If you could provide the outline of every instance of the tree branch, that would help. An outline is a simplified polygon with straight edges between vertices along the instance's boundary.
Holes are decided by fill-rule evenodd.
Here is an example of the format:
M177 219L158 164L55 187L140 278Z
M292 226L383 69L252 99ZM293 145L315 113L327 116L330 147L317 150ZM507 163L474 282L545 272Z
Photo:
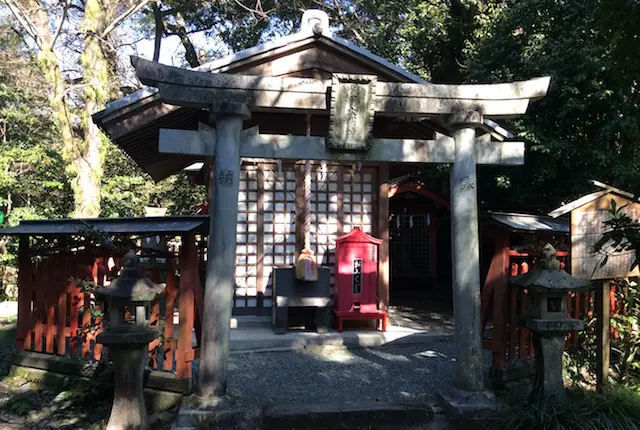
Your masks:
M252 8L248 7L238 0L234 0L237 5L249 12L253 15L254 19L256 18L256 14L260 19L267 19L268 17L268 13L270 13L273 9L270 10L266 12L263 9L261 4L261 0L257 0L256 3L256 7L252 9Z
M365 41L360 32L347 23L343 13L342 7L338 1L339 0L333 0L334 4L334 8L340 21L346 29L352 33L360 45L365 45Z
M113 20L105 29L101 34L101 38L105 39L121 22L125 20L132 15L138 12L148 4L151 0L142 0L135 5L131 6L128 10L124 12Z
M57 40L57 39L61 33L64 23L66 20L67 15L70 3L70 1L69 0L65 0L62 15L58 25L56 29L55 33L52 38L51 45L52 50Z
M150 5L152 7L155 25L155 31L154 48L153 61L158 62L160 53L162 39L165 28L162 13L159 7L159 2L155 2Z
M24 30L35 42L39 49L42 49L42 41L40 36L36 30L34 25L29 19L24 11L20 7L15 0L2 0L2 2L6 4L14 16L18 21Z
M185 49L185 58L191 67L197 67L201 64L194 46L188 36L186 29L186 25L182 14L177 13L175 19L176 21L176 25L169 24L165 21L166 28L179 37L183 46Z

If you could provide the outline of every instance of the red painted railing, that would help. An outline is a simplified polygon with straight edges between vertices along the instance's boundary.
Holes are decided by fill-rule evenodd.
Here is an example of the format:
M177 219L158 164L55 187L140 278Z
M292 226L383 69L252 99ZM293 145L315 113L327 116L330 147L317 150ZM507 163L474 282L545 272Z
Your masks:
M16 348L18 352L29 351L62 356L99 360L107 359L100 344L96 343L96 336L101 332L104 307L87 286L103 286L114 277L121 263L120 256L106 254L98 255L84 251L73 254L55 254L40 258L33 258L29 253L27 238L22 238L20 244L19 260L17 341ZM153 303L149 320L151 325L162 326L161 335L149 344L149 367L153 369L174 372L178 379L190 379L192 374L192 361L199 355L200 331L199 323L202 312L202 289L198 267L199 261L198 251L193 235L184 235L183 244L177 256L167 253L163 263L154 264L142 271L156 283L165 282L166 286L162 296ZM178 333L175 332L174 320L176 301L178 305ZM109 270L107 263L111 257L116 265ZM195 330L196 344L192 341Z
M526 273L536 265L536 257L528 253L518 252L509 249L508 235L506 233L496 238L496 248L483 290L482 295L481 320L484 348L492 352L492 369L505 369L515 362L534 356L535 352L533 346L531 333L528 329L519 327L517 321L518 315L524 314L526 303L526 291L508 286L508 277ZM593 312L593 298L591 293L576 293L569 295L568 308L569 316L573 318L583 318L587 312ZM558 251L557 256L561 262L561 266L565 269L568 262L568 252ZM568 346L572 345L577 346L578 339L575 334L569 334L568 339Z

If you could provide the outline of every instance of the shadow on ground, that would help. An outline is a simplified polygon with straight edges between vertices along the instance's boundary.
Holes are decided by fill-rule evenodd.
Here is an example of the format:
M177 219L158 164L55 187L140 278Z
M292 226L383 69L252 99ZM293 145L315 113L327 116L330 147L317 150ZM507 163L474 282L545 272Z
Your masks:
M111 408L113 388L111 384L111 375L107 374L94 381L75 380L67 379L59 381L55 384L45 384L19 372L9 374L15 352L16 320L0 320L0 382L0 429L58 429L69 430L73 429L96 430L104 428ZM154 430L168 429L172 416L154 423Z

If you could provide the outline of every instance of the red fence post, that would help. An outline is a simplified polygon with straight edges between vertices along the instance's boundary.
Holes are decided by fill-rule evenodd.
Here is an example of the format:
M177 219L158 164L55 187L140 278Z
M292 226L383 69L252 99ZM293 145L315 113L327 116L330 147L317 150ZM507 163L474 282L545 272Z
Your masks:
M195 287L201 287L194 284L198 281L198 261L194 235L191 233L183 235L183 240L182 247L180 251L180 268L179 307L179 324L178 345L176 361L176 374L178 379L185 380L185 389L191 392L192 362L195 358L195 352L193 348L193 337L195 301Z
M31 297L32 267L29 252L29 236L20 236L19 240L18 263L19 268L18 275L18 310L16 336L16 351L21 352L31 348L31 333L33 321L31 310Z
M80 261L76 256L72 256L71 258L69 274L70 276L68 288L70 296L69 322L70 352L71 356L75 358L77 351L78 341L82 339L82 335L81 328L79 331L79 309L83 300L82 290L77 286L77 282L76 280L78 276L77 271L80 266Z
M149 366L154 369L158 367L158 354L160 342L160 338L156 338L149 343ZM160 323L160 303L161 297L158 297L153 301L149 320L150 325L154 327L159 327ZM156 284L160 283L160 270L156 263L151 271L151 280Z
M165 311L164 334L164 352L163 369L169 371L173 370L173 365L174 353L177 343L174 337L174 312L175 300L177 295L175 269L172 257L169 261L166 281L165 298Z

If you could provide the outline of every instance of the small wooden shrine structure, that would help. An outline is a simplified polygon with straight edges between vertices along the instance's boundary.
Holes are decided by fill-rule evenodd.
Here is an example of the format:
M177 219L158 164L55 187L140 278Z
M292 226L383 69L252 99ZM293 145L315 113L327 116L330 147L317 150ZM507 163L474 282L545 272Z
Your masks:
M443 218L449 218L450 201L410 175L405 175L389 181L388 197L389 201L389 243L391 290L391 296L396 297L403 295L395 286L402 286L408 289L423 289L438 287L438 279L443 267L450 262L450 249L439 247Z
M552 211L549 215L555 218L570 214L571 242L571 274L577 278L588 280L607 280L624 277L636 277L640 275L640 269L636 267L630 271L636 253L632 250L620 252L607 246L595 253L594 245L599 241L606 230L605 222L613 217L610 212L612 204L634 220L640 219L640 205L633 194L598 181L591 181L599 190L581 197Z
M389 163L452 163L451 204L453 223L453 280L456 305L456 324L457 364L456 386L469 391L482 390L479 291L476 164L517 165L524 163L524 142L507 142L491 120L525 114L530 102L546 95L549 78L497 85L434 85L409 72L332 34L326 12L312 10L304 12L300 32L188 71L133 57L137 77L148 87L112 103L92 118L104 132L156 181L164 178L199 160L211 164L209 217L205 219L108 220L26 222L4 233L21 236L20 256L18 348L59 355L78 354L100 358L101 350L94 340L100 318L100 305L83 286L107 283L121 256L111 254L105 236L157 234L181 238L181 252L167 254L166 304L153 306L157 322L164 315L163 359L151 365L176 372L179 380L191 380L190 366L198 351L191 345L194 327L200 348L199 393L202 399L226 393L231 313L264 314L271 305L270 273L275 265L291 263L301 248L304 225L314 226L314 250L324 263L333 264L331 253L334 238L358 226L382 240L378 258L377 306L383 310L388 302L388 181ZM196 247L195 234L208 234L204 293L197 268L206 247ZM173 333L173 301L179 297L179 337ZM305 194L304 184L310 177L312 193ZM194 322L194 314L202 317L201 323ZM173 279L178 264L180 279Z
M547 216L517 213L489 212L485 217L482 230L484 254L490 259L482 290L481 303L481 329L484 349L492 352L491 374L493 380L499 384L531 374L533 370L533 362L528 359L534 356L532 337L528 329L519 327L517 323L517 315L523 313L526 307L526 293L508 287L509 277L524 274L534 267L542 246L546 243L552 243L558 248L557 255L563 268L567 268L569 224L566 220L557 220ZM570 299L569 304L572 314L580 315L584 308L577 305L583 301L583 297L577 296Z
M147 387L189 395L192 389L192 363L199 354L203 300L199 266L203 260L204 238L208 229L208 216L173 216L168 217L22 221L19 226L3 229L1 233L19 237L18 312L15 365L73 376L82 374L81 363L85 360L105 361L110 358L96 338L103 330L104 306L93 290L109 285L118 274L125 252L133 248L141 257L143 274L156 283L167 283L163 293L152 305L148 323L162 334L149 343L148 367L152 369L145 382Z
M596 321L596 351L597 359L596 374L598 386L602 387L608 384L610 368L610 333L610 315L617 312L624 313L625 303L615 301L615 289L610 282L617 278L639 277L640 269L632 266L636 256L636 250L624 249L625 243L613 244L611 240L596 250L595 245L600 241L609 228L605 223L613 218L611 211L615 209L627 215L637 223L640 218L640 204L633 194L615 187L594 180L590 183L599 189L583 196L552 211L549 215L556 218L570 216L570 239L571 243L570 266L572 275L579 279L590 281L594 284L593 310L598 317Z

